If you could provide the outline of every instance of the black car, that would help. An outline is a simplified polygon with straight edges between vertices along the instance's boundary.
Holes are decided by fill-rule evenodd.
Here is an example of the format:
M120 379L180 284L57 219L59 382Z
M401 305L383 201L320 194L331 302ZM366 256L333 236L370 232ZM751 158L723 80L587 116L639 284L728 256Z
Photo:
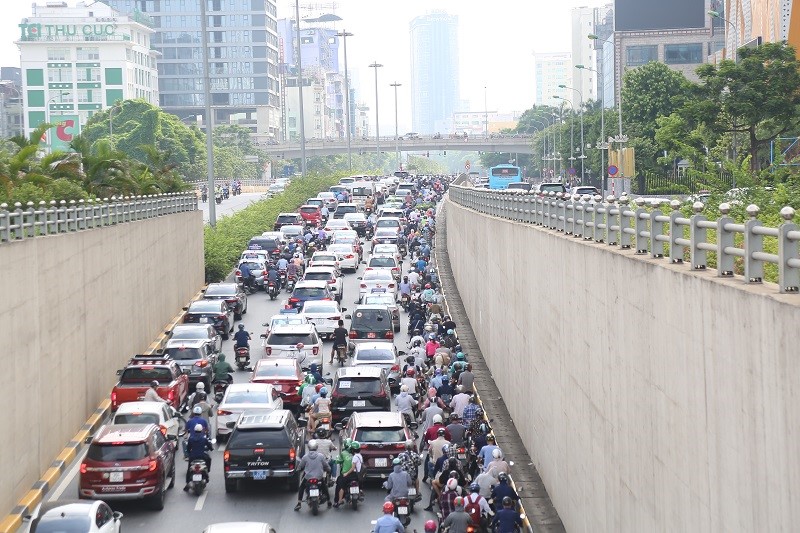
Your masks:
M358 213L359 209L358 205L353 203L340 203L337 207L332 218L337 219L343 219L345 214L350 213Z
M272 259L276 259L279 258L283 248L279 240L273 237L268 237L258 236L250 239L247 246L248 250L263 250L267 251Z
M233 312L224 300L198 300L191 303L189 307L182 308L187 312L184 315L184 323L188 323L211 324L224 340L228 340L233 330L233 322L234 324Z
M302 217L299 213L280 213L277 217L275 222L273 226L273 231L279 231L283 226L288 225L304 225L304 221Z
M373 366L341 367L336 373L331 392L331 410L334 421L339 421L347 417L354 412L377 411L391 411L391 394L386 371L382 368Z
M235 492L238 488L238 479L274 482L274 478L286 478L292 491L299 487L300 473L295 469L305 450L305 431L298 424L289 410L282 409L273 411L255 410L243 412L236 423L229 423L233 430L230 435L223 455L225 486L226 492Z
M243 314L247 313L247 296L237 283L210 283L207 287L204 293L204 299L209 300L224 300L229 308L233 311L235 320L241 320Z
M203 382L207 391L211 391L211 385L214 380L213 366L217 361L217 354L215 346L211 342L204 340L188 340L175 339L167 341L165 348L160 353L171 358L179 365L184 374L188 375L190 387L195 388L198 382Z

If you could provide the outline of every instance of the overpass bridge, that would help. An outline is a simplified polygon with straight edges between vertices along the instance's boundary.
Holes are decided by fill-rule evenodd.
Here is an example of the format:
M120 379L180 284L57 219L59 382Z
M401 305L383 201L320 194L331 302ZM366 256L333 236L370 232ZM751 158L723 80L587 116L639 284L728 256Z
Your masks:
M395 141L395 137L381 137L379 144L381 152L394 153L397 146L401 152L456 151L478 151L529 154L533 154L533 136L528 134L512 135L497 134L488 136L459 137L446 135L439 138L432 136L422 136L414 138L402 138ZM306 144L306 157L326 156L347 153L347 139L341 139L307 139ZM267 154L284 159L297 159L301 157L300 142L269 144L266 137L255 135L254 140ZM376 151L376 138L351 138L351 149L353 153Z

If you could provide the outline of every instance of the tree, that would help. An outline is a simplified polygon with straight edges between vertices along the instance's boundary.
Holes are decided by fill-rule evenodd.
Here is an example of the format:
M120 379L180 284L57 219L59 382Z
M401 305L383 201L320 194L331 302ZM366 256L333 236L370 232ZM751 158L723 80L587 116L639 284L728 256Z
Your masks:
M701 81L694 91L694 98L681 113L688 121L707 126L711 132L719 135L743 133L748 143L751 171L756 172L761 169L762 163L759 152L779 136L796 131L800 123L800 66L792 46L782 43L766 43L756 48L742 48L737 51L738 61L724 60L717 65L707 64L696 69Z

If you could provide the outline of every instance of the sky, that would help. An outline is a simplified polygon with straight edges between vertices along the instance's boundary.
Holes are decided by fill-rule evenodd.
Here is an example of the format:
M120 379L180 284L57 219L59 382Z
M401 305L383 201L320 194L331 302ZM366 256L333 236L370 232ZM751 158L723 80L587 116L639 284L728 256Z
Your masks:
M411 130L410 83L410 61L411 49L409 23L415 17L438 9L459 16L460 80L461 99L471 102L471 110L482 112L485 88L488 111L523 111L531 107L534 99L533 52L569 52L571 39L570 13L573 7L600 4L600 0L496 0L489 2L470 0L301 0L301 19L310 13L333 12L344 20L334 27L353 33L353 37L348 38L348 65L353 75L353 86L359 89L359 99L369 106L373 116L375 102L374 71L366 66L375 61L383 65L378 74L378 93L381 130L391 136L394 128L394 89L388 85L394 81L403 84L398 90L398 114L401 133ZM31 14L31 0L0 0L5 14L0 20L0 66L19 66L19 53L14 41L18 36L20 20ZM294 17L294 1L278 0L278 18ZM315 12L305 10L303 6L317 7ZM67 0L71 6L76 0Z

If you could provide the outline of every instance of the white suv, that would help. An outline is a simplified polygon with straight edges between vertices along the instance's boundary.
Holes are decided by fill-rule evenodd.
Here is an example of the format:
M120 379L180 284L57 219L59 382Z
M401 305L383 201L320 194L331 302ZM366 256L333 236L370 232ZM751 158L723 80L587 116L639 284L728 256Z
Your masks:
M316 363L320 369L322 368L323 354L323 343L313 324L304 324L300 325L283 325L273 327L268 335L265 335L265 351L267 357L295 358L304 370L308 369L312 363Z

